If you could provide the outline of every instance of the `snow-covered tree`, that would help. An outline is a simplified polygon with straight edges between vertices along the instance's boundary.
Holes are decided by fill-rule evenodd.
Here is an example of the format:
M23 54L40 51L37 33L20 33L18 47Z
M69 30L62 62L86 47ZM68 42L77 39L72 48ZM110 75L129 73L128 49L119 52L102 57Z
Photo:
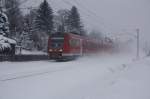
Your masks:
M52 9L49 4L46 0L44 0L40 5L39 9L37 11L37 15L35 21L35 28L40 31L47 33L48 35L52 32L53 26L53 13Z
M36 37L33 37L34 41L37 41L35 42L35 46L36 46L38 50L42 50L46 51L47 50L47 46L48 36L49 35L52 33L53 29L53 13L52 9L49 4L46 0L44 0L40 5L36 12L36 17L34 21L34 35L32 35Z
M1 12L0 13L0 35L5 35L6 36L9 32L8 19L5 13Z
M69 28L70 32L76 33L80 35L84 35L84 31L82 21L81 23L80 15L77 8L74 6L71 8L70 14L68 20L68 24L71 26Z
M7 18L6 14L1 11L0 14L0 53L5 52L3 51L7 52L6 51L8 52L11 48L11 44L16 44L16 41L13 40L9 38L5 37L5 34L6 36L9 32L8 22L8 18Z
M33 42L30 38L29 32L25 31L24 30L20 36L20 41L19 39L20 44L23 49L32 50L33 48Z
M15 37L15 39L17 35L18 37L23 30L22 24L23 22L23 17L22 12L21 12L19 7L20 5L20 0L5 0L6 13L8 17L9 22L10 34L9 32L8 37Z
M55 22L54 26L56 30L54 31L64 33L65 32L69 32L69 31L68 27L69 29L68 19L70 12L70 11L66 9L62 9L58 11L56 16L54 18L54 22Z
M33 44L34 46L33 37L33 25L34 27L33 23L34 17L33 19L34 15L33 17L31 11L30 13L24 16L23 27L23 31L20 36L19 38L20 46L22 46L22 48L30 50L34 49Z

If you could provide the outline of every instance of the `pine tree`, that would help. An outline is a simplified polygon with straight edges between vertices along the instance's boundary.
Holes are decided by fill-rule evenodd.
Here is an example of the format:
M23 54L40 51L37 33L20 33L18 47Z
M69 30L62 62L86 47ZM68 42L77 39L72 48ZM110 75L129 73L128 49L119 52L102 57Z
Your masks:
M11 39L6 37L9 32L8 19L5 13L2 12L4 11L0 11L0 54L8 54L9 52L7 51L12 49L11 45L12 47L12 43L14 46L16 43L17 42Z
M62 9L58 11L57 14L59 15L55 16L55 27L57 32L62 32L60 33L68 32L68 28L69 26L67 22L68 22L68 18L70 14L70 11L66 9Z
M46 51L47 49L48 34L49 36L51 32L52 34L53 28L53 12L50 6L46 0L45 0L40 4L39 9L37 9L36 13L36 17L34 21L34 30L33 37L34 35L33 40L35 44L35 47L39 50Z
M40 31L47 33L48 35L52 32L53 26L53 14L52 10L50 6L46 0L44 0L40 5L39 9L37 11L37 16L35 20L35 28Z
M8 23L9 25L8 20L8 19L6 15L6 14L0 11L0 35L7 36L7 35L9 32L9 28Z
M33 43L32 36L33 38L32 29L33 29L32 26L33 28L32 23L33 20L31 20L32 18L31 13L28 14L24 16L23 30L23 31L20 36L20 40L19 41L22 47L22 48L30 50L34 49L33 46L34 44Z
M22 24L23 22L23 17L21 12L19 6L20 5L18 0L5 0L6 13L8 17L9 22L10 32L8 35L10 37L16 37L16 35L20 35L20 34L23 30Z
M70 29L69 27L70 32L77 33L75 34L84 35L82 34L84 30L83 27L80 17L80 15L77 8L74 6L71 8L70 14L68 19L68 23L70 26L69 25Z

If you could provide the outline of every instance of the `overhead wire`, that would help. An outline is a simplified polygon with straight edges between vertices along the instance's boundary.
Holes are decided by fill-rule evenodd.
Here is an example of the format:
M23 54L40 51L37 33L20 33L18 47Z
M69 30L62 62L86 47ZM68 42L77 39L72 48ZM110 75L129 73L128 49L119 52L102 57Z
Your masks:
M58 6L60 8L63 9L63 7L57 3L57 4L54 2L56 1L48 0L50 2L54 5L57 5L57 7L54 6L52 6L56 8L54 9L57 9ZM56 12L58 11L54 11Z
M60 0L62 1L66 4L72 7L72 6L76 6L70 2L65 0ZM79 11L87 15L85 16L88 17L86 16L90 17L89 14L88 14L81 9L79 7ZM92 25L94 25L93 23Z
M97 25L101 25L102 28L103 26L103 28L108 30L111 31L111 29L109 29L109 28L105 26L104 21L103 23L101 19L101 22L98 17L101 17L99 16L94 12L90 10L85 6L84 6L76 0L72 0L75 4L72 4L71 2L64 0L60 0L67 4L73 6L76 4L78 6L80 11L84 13L85 15L86 13L86 16L90 17L90 19L94 20L94 21ZM103 31L105 31L104 29ZM97 22L98 22L98 23L97 24Z
M27 10L38 9L38 7L20 7L20 9ZM57 10L57 7L61 8L63 8L63 7L57 4L53 1L51 0L46 0L49 2L53 5L58 5L56 6L58 7L52 6L55 7ZM53 12L58 12L54 10L53 10Z
M21 5L27 2L29 0L24 0L21 2L19 2L19 5ZM8 10L11 10L16 8L16 6L12 7L6 9Z
M71 0L73 1L79 6L81 7L90 14L90 16L94 17L95 19L96 21L97 19L96 23L98 21L104 28L110 31L112 30L107 26L106 25L104 21L103 22L104 18L98 15L97 16L97 12L96 14L93 10L91 10L86 6L81 3L81 1L79 4L78 0ZM111 26L110 23L109 26ZM101 19L101 20L100 21L100 19Z
M107 29L109 28L105 26L104 22L101 22L103 21L98 18L101 16L99 16L94 12L88 9L87 7L80 3L76 0L72 0L75 4L72 3L72 2L65 0L60 0L63 2L68 5L72 7L73 6L76 4L79 8L79 12L80 11L85 14L87 15L83 17L87 17L91 18L89 20L93 21L92 22L88 24L92 24L93 27L93 25L97 27L100 25L100 27L104 27L104 29L108 28L106 29L110 31L110 29ZM21 8L20 6L20 9L30 10L31 9L36 9L39 7L27 7ZM22 0L24 1L20 2L20 4L26 3L28 0ZM61 8L63 8L63 7L57 4L55 4ZM53 3L55 3L51 1L53 0L48 0L49 2Z

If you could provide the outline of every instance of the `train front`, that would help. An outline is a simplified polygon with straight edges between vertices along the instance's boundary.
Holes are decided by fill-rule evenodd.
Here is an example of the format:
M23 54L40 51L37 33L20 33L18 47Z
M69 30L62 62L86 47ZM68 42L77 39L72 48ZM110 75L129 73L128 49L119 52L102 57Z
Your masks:
M49 58L52 59L56 60L63 59L62 53L63 53L64 42L65 40L64 41L65 35L60 33L54 33L56 34L51 34L49 38L48 45L48 50Z

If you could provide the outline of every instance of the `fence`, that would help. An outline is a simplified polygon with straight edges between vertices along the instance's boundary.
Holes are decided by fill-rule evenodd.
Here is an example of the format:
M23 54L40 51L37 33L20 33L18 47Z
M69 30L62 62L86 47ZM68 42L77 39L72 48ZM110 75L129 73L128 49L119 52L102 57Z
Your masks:
M10 56L6 55L0 55L0 62L5 61L19 61L17 62L22 61L36 61L45 60L49 60L49 59L48 55L14 55Z

